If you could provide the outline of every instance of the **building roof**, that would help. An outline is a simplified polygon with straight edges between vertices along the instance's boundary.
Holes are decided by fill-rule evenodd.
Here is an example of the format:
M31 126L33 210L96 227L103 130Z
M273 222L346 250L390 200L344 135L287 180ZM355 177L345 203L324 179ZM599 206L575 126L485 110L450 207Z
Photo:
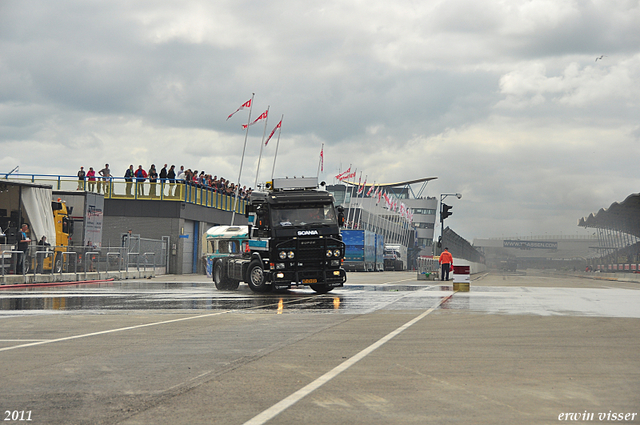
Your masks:
M377 187L391 187L404 186L417 183L426 182L437 179L437 177L427 177L418 179L392 183L376 183L366 184L365 187L373 186L374 185ZM344 181L344 183L356 186L359 185L358 182Z
M583 217L577 222L580 227L605 228L620 231L640 237L640 194L636 193L630 195L621 203L615 202L607 208L602 208L595 214L591 214L587 217Z

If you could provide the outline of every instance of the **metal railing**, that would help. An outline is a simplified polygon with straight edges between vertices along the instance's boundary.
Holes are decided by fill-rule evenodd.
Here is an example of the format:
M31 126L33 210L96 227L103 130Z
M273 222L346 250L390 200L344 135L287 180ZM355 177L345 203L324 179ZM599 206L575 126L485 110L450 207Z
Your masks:
M14 274L17 274L17 267L19 262L18 260L19 256L23 256L22 261L22 274L26 283L26 273L25 262L28 260L24 258L24 251L12 250L4 250L0 252L0 259L2 262L1 266L2 270L2 278L3 284L6 283L5 272L6 267L5 260L6 257L5 254L10 254L9 258L10 260L9 267L14 270ZM13 257L15 253L16 257L15 262Z
M96 177L96 181L80 180L75 176L32 174L13 174L3 176L6 179L51 185L53 190L66 191L74 191L79 190L104 194L106 199L154 200L183 202L226 211L232 211L235 203L235 196L222 193L216 189L205 185L197 185L180 180L158 179L157 182L139 181L134 177L131 182L122 177L111 177L107 179ZM236 208L236 213L244 214L247 201L239 198Z
M155 240L139 238L135 251L131 252L131 246L113 247L64 247L64 251L57 247L50 246L45 250L32 246L25 252L16 250L12 248L0 251L0 265L2 277L2 285L7 283L6 275L23 275L23 280L27 284L27 275L33 275L33 282L37 281L36 276L70 274L69 278L77 280L81 278L87 279L90 273L97 273L99 279L105 276L126 273L126 278L130 277L129 271L145 271L152 270L155 276L159 267L167 267L167 246L168 240ZM19 268L22 260L22 269Z

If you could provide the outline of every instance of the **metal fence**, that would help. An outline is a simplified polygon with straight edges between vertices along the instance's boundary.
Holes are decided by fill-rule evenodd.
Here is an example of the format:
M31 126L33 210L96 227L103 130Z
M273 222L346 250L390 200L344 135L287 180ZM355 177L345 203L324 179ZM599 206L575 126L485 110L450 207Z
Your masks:
M114 247L61 247L33 245L25 252L17 250L10 245L5 245L0 254L0 266L3 284L7 275L48 275L67 273L74 273L77 279L86 278L87 273L99 273L119 272L126 276L130 270L142 271L153 270L155 275L160 270L168 271L168 252L169 236L165 237L161 240L142 238L138 235L132 235L124 234L122 240L122 245Z

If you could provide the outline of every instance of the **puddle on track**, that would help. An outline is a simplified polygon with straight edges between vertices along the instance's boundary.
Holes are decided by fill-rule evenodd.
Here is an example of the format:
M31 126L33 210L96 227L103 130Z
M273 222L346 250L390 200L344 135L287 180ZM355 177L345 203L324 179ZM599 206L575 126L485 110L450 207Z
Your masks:
M285 291L254 295L245 285L241 285L238 291L217 291L212 284L198 283L166 283L135 281L120 281L86 285L75 285L51 287L32 287L0 290L0 315L47 313L140 311L145 310L231 310L248 312L271 311L278 313L295 313L312 312L360 314L382 309L393 310L423 310L434 305L441 299L452 294L452 284L346 285L327 294L320 295L305 287ZM501 314L558 315L612 317L640 317L640 291L624 289L555 288L543 287L501 287L479 286L468 292L458 292L442 305L441 309Z

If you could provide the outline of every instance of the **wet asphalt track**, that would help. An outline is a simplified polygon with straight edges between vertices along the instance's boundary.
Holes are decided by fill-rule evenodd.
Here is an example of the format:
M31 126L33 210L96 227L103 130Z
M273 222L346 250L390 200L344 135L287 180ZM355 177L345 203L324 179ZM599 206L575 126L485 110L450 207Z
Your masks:
M453 290L452 282L417 281L413 272L399 273L351 273L349 281L343 288L338 288L326 295L319 295L304 287L264 294L255 294L243 283L237 291L218 291L205 276L165 276L149 279L62 286L35 286L13 290L9 288L0 291L0 317L15 314L83 314L130 311L191 311L228 310L249 313L261 310L289 313L318 312L352 314L363 314L382 309L420 310L435 300L449 296ZM524 274L477 276L471 292L459 292L441 307L453 310L465 310L488 313L617 317L640 317L639 299L640 292L628 292L640 288L640 284L632 283L614 286L607 280L566 279L534 272L532 277ZM513 282L537 280L535 286L513 286ZM503 283L511 282L509 286L490 286ZM558 286L548 286L548 281L555 282Z
M351 273L347 285L323 296L304 289L262 295L252 294L244 284L234 292L218 292L207 278L196 276L166 276L153 279L81 285L0 290L0 409L4 412L31 412L31 423L107 423L112 424L203 423L291 423L556 423L561 413L637 412L640 405L640 284L541 274L477 275L468 293L453 293L450 283L416 281L414 273L397 273Z

